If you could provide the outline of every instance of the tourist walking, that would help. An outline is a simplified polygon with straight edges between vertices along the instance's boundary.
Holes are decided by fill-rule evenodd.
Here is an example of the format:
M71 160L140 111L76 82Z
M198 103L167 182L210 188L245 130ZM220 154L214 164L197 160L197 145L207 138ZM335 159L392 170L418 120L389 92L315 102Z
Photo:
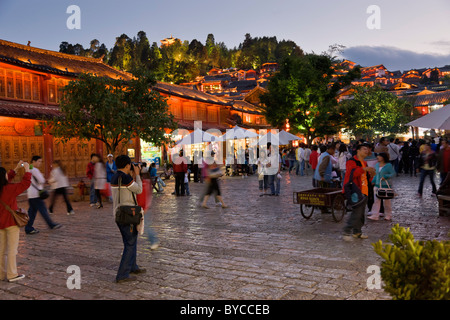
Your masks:
M307 145L305 145L304 153L303 155L305 171L306 175L308 175L308 170L310 167L310 162L311 148Z
M414 173L415 178L417 175L417 171L419 167L418 163L420 155L419 148L417 144L417 140L413 140L409 149L409 165L410 175L411 177Z
M447 175L450 170L450 145L447 139L443 139L441 142L441 147L438 155L437 162L437 168L440 174L440 185L442 185L444 180L445 180Z
M216 198L221 204L223 208L229 208L224 202L222 197L218 180L223 174L222 170L217 164L215 160L212 164L208 166L208 174L206 178L207 184L207 188L201 206L204 208L209 209L207 202L210 196L214 193L216 194Z
M176 196L184 196L185 194L185 185L184 183L185 175L187 172L188 168L187 164L187 160L183 155L183 150L180 150L178 156L179 157L174 157L173 164L173 169L175 176L175 192Z
M52 165L52 169L50 175L49 182L53 191L51 198L49 209L49 213L53 213L54 206L57 195L61 195L63 198L66 205L67 215L71 215L75 214L67 194L67 189L70 185L69 180L61 163L59 160L55 160Z
M397 174L398 177L399 168L399 164L400 156L399 147L398 145L394 143L394 138L391 138L390 141L389 145L388 143L389 156L389 160Z
M15 169L8 172L5 168L0 167L0 281L5 279L10 282L16 281L25 278L24 274L18 274L16 258L18 252L19 242L20 230L16 223L14 218L9 211L18 209L17 202L17 197L29 187L31 183L31 175L28 162L27 164L20 160ZM25 172L20 183L10 183L14 178L18 170L23 167Z
M294 168L296 160L296 156L295 149L293 148L291 148L288 153L287 158L289 162L289 173L291 173L291 170Z
M268 189L267 180L264 179L266 171L266 166L268 159L267 161L266 152L262 149L259 153L259 157L257 161L258 169L257 168L258 175L258 179L260 194L260 196L263 196L266 190Z
M97 209L103 208L101 191L105 189L106 188L107 178L107 174L105 165L103 161L100 156L101 155L97 155L95 158L94 177L94 182L95 192L97 200L98 206L97 204Z
M305 149L304 150L305 145L302 143L301 142L297 150L297 163L298 165L296 169L296 175L298 175L299 173L299 169L300 167L300 175L303 176L304 176L305 163L304 157Z
M424 182L426 177L429 176L432 187L432 195L436 195L437 191L436 184L435 186L434 178L437 160L436 154L431 149L430 144L424 144L423 151L420 155L419 161L420 175L420 179L418 193L418 197L422 197Z
M340 177L342 182L343 181L345 177L346 167L346 163L348 159L348 151L347 146L343 143L341 143L339 147L338 154L338 166L340 173L341 177Z
M114 175L117 170L117 167L115 163L113 154L108 154L107 156L106 169L107 177L108 189L108 193L110 194L109 198L110 202L112 202L111 189L111 184L110 186L112 176Z
M384 214L385 215L384 219L389 221L392 217L392 210L391 199L381 199L376 196L379 188L385 188L392 187L392 182L389 180L396 175L396 173L392 165L389 161L389 156L385 153L380 153L377 157L378 162L375 166L375 170L376 174L372 181L373 186L374 184L374 203L371 210L372 214L367 218L375 221L379 220L380 214L381 203L383 200Z
M346 173L343 187L350 181L351 174L353 178L352 182L360 189L363 196L362 200L352 207L351 213L349 216L343 231L344 231L343 239L349 242L352 238L367 239L368 235L362 234L362 227L365 221L365 211L369 190L369 185L368 183L375 174L375 169L368 166L364 159L369 155L369 149L367 145L363 144L356 145L356 155L347 161L346 168Z
M132 167L131 159L126 155L120 155L116 159L117 172L112 176L111 183L113 202L113 217L120 206L136 206L135 194L140 194L143 189L140 174L140 168L136 165ZM133 225L129 225L121 224L116 222L121 234L124 246L122 256L115 281L117 283L136 280L136 276L130 276L130 274L136 274L145 273L147 270L140 268L137 264L137 250L138 228ZM131 170L134 170L135 180L131 175Z
M42 174L39 169L42 165L43 161L40 156L33 156L31 162L30 167L30 171L32 175L31 184L30 188L27 189L27 194L29 205L28 213L29 217L29 221L25 228L25 234L36 234L40 232L33 227L37 212L39 211L41 215L44 219L50 229L57 229L61 227L61 225L54 222L50 217L46 205L44 201L40 196L39 191L43 190L46 180Z
M96 206L98 206L94 183L94 178L95 158L98 156L94 153L90 155L91 160L90 161L87 165L86 171L86 175L90 182L90 205L91 207Z

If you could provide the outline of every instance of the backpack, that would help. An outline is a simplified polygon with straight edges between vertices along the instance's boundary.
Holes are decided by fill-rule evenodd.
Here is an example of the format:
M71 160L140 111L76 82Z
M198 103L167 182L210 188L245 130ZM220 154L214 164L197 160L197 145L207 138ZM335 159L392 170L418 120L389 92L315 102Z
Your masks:
M365 198L360 189L353 181L353 174L356 169L357 168L355 168L351 170L350 176L348 181L344 186L344 194L347 201L347 205L353 207L354 207L360 204L364 199Z

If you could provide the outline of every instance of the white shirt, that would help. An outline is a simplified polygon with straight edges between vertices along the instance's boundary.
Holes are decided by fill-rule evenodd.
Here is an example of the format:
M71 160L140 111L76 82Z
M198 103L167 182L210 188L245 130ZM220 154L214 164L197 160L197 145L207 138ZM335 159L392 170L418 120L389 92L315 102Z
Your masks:
M303 158L305 161L309 161L311 152L311 149L307 148L304 151Z
M389 156L389 160L391 161L396 160L399 156L399 147L395 144L394 143L390 143L388 146Z
M299 161L303 160L304 150L303 148L299 147L297 150L297 160Z
M61 168L59 167L52 169L52 170L50 174L49 183L51 184L51 188L54 189L69 187L69 181L67 176L63 173Z
M39 190L45 189L44 188L45 181L45 177L42 174L38 168L33 167L30 171L32 175L30 187L27 189L27 193L28 199L40 198L39 197Z

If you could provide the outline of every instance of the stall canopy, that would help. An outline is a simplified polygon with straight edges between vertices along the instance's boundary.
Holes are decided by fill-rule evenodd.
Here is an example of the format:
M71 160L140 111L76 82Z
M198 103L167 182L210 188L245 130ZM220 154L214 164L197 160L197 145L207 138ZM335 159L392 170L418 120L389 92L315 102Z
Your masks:
M222 141L222 137L218 137L208 133L197 128L196 130L182 138L182 139L176 142L177 145L186 145L199 144L205 142L209 142Z
M258 134L254 132L245 129L238 126L236 126L231 129L227 129L227 131L222 137L223 140L232 140L239 139L254 138L258 138Z
M253 144L265 145L269 142L276 145L285 145L289 144L290 141L302 139L284 130L281 131L277 133L270 131L266 134L260 137L260 139L255 143Z
M408 126L432 129L446 130L450 130L450 104L445 106L415 120L406 124Z

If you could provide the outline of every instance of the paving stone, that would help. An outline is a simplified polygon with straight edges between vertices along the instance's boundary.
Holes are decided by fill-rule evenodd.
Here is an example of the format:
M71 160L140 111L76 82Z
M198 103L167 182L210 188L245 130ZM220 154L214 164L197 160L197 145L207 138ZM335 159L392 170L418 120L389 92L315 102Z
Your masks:
M403 175L393 180L399 197L393 200L393 221L367 221L362 231L370 236L367 240L342 241L341 236L345 221L335 223L330 215L316 212L308 221L301 216L299 206L293 203L293 192L311 188L311 176L304 177L283 173L282 193L279 197L259 196L257 177L226 177L220 181L223 197L229 208L216 207L210 198L210 209L198 208L206 184L190 182L191 197L176 197L171 194L175 181L168 181L164 194L153 194L152 208L146 215L146 233L138 238L138 264L147 270L146 274L138 275L137 281L117 285L114 281L123 248L120 233L113 220L112 205L106 201L102 210L90 208L87 202L73 202L75 215L67 217L62 200L56 204L52 218L64 226L59 230L49 230L39 213L34 224L41 232L35 235L25 235L21 229L18 259L18 272L26 274L26 278L15 283L0 281L0 294L2 299L35 299L107 300L124 299L163 300L268 299L292 300L355 299L391 299L382 289L367 290L367 268L371 265L380 265L382 260L373 250L372 244L380 239L386 241L393 225L397 223L410 228L417 240L449 240L450 217L439 217L437 200L431 196L431 186L426 182L422 199L415 196L420 179ZM66 272L70 265L79 265L81 272L81 289L67 289L67 280L71 274ZM150 226L156 232L160 241L160 248L151 251L146 234ZM19 204L27 210L28 204L24 201Z

